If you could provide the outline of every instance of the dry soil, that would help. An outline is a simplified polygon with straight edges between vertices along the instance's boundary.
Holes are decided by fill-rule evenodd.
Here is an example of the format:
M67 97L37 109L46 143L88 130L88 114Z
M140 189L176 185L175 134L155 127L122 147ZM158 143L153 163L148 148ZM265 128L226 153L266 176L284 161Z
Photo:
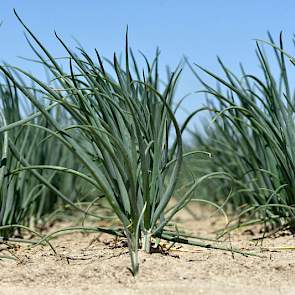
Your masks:
M8 253L4 244L0 245L0 255L15 255L17 260L0 259L0 295L43 294L163 294L269 294L295 294L295 253L292 249L295 245L294 237L290 235L281 235L275 238L268 238L261 242L253 241L253 234L257 234L257 230L242 229L231 234L231 244L245 251L257 253L260 257L248 257L223 251L187 246L178 247L178 244L166 255L158 253L150 254L140 253L140 273L135 279L128 269L130 262L128 251L123 242L116 243L111 236L105 235L76 233L59 237L52 241L58 255L54 255L51 249L46 246L39 246L31 249L23 244L12 250ZM213 236L212 231L219 227L222 220L218 217L210 217L208 211L201 209L196 220L188 214L182 214L178 219L180 226L188 228L196 235ZM50 230L52 231L65 225L59 224ZM229 246L229 241L222 244Z

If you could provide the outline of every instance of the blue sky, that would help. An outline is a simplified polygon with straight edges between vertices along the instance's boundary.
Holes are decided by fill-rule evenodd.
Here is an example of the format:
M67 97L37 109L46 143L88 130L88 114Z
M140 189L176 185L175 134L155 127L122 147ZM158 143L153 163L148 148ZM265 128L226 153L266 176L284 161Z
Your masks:
M34 68L31 64L18 58L18 56L33 57L32 52L26 44L23 34L23 30L12 11L14 7L25 22L48 47L55 56L63 56L64 53L53 34L54 29L70 45L75 46L73 37L79 40L88 51L97 48L105 57L111 57L114 51L121 52L124 48L124 37L126 28L128 24L130 44L134 50L141 50L152 58L157 46L161 48L161 58L163 69L165 65L176 66L180 59L185 55L193 62L198 63L211 70L218 72L217 55L221 57L230 68L237 69L240 61L254 73L258 71L254 50L255 46L255 38L266 39L266 33L268 29L276 38L281 30L284 32L286 43L291 44L294 28L295 1L289 0L280 1L276 0L249 0L245 1L229 0L222 1L214 0L201 1L151 0L147 1L123 0L94 1L64 0L37 1L29 0L0 0L0 19L3 23L0 29L0 60L29 69ZM189 71L185 70L177 90L179 96L201 88ZM190 110L200 106L203 100L202 95L194 95L186 102L185 107Z

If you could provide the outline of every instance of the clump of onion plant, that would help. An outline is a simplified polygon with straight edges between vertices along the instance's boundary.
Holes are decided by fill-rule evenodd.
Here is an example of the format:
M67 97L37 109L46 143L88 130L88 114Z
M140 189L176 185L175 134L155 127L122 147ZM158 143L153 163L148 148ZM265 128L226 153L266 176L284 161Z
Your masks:
M271 226L280 226L294 230L295 214L294 208L295 204L295 139L294 135L295 127L294 113L295 101L294 91L288 76L293 66L294 58L284 51L282 36L280 36L279 46L275 44L270 34L269 41L264 43L270 45L273 50L275 63L272 58L270 63L261 42L257 42L257 55L262 74L261 76L249 74L241 66L241 76L236 76L219 60L225 77L221 77L203 68L201 69L221 85L217 88L213 87L203 79L193 70L197 77L202 83L209 98L207 106L211 115L211 121L205 135L197 134L196 138L199 145L208 149L213 156L209 171L225 171L234 177L236 190L229 203L240 213L240 217L248 216L249 222L263 222ZM220 197L225 188L223 183L219 183L216 188L223 188L217 193Z
M72 119L62 124L39 101L30 89L23 86L5 67L1 67L2 71L11 82L35 107L42 115L48 127L30 122L21 122L17 125L47 131L48 136L58 140L66 147L83 166L81 170L70 169L66 166L38 165L25 165L24 169L49 169L73 174L87 181L103 195L123 226L122 234L127 238L132 264L132 270L135 275L138 270L138 249L142 248L147 252L151 251L152 238L161 237L176 241L178 237L164 230L174 215L188 203L200 180L194 182L184 195L167 211L167 206L174 194L183 158L182 129L174 116L176 109L173 105L175 88L181 71L177 69L168 75L168 79L164 86L160 83L158 69L158 52L151 64L146 58L146 69L140 70L126 38L125 65L121 66L116 56L108 63L113 71L114 77L107 70L102 59L95 49L94 58L81 48L75 53L57 36L67 54L68 72L64 69L25 25L23 25L38 48L34 47L30 41L30 45L40 61L51 74L55 86L44 83L35 76L19 68L13 69L33 82L35 91L42 94L44 99L52 103L57 103Z
M33 165L39 164L46 165L68 164L73 166L74 158L69 156L64 146L59 142L54 139L46 140L48 136L47 131L29 126L17 128L13 128L14 123L30 118L30 122L47 128L46 119L36 113L36 109L25 97L21 96L19 92L13 84L8 80L4 78L0 88L1 131L5 130L7 126L11 126L5 132L1 132L1 141L0 145L2 152L1 162L0 191L0 230L1 235L8 236L14 232L14 228L9 229L5 226L18 224L26 226L39 223L47 213L51 213L59 201L56 195L44 183L40 182L39 177L43 177L49 183L65 192L66 187L73 179L64 179L61 184L60 178L57 179L56 171L22 171L17 174L11 174L10 172L18 169L26 163ZM62 121L60 110L55 108L53 117L60 122ZM41 101L40 95L33 91L32 95ZM26 89L30 88L20 80L19 83ZM53 104L46 109L49 111L55 106ZM74 200L77 196L71 195L70 199ZM4 226L5 230L1 230L1 226ZM70 187L74 194L73 186ZM50 152L54 149L54 153Z

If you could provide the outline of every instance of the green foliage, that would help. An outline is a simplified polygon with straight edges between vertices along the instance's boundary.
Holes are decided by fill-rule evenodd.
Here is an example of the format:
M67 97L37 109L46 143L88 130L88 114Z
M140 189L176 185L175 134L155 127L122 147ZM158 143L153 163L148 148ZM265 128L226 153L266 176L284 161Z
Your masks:
M146 68L141 72L133 54L129 49L126 35L125 65L123 69L116 56L108 63L114 73L114 78L105 68L103 60L95 49L95 58L91 58L83 49L79 48L77 53L68 48L61 39L57 37L67 53L68 71L64 70L28 28L22 23L35 45L28 42L41 63L52 76L54 87L41 81L35 76L19 68L12 68L14 72L30 80L34 86L30 88L24 86L17 77L4 67L0 67L6 77L38 111L45 124L35 123L27 119L21 120L12 126L22 128L26 126L36 132L46 133L48 137L62 144L82 166L77 169L69 167L62 161L57 165L53 163L21 161L21 154L13 152L23 167L10 172L15 175L26 170L36 174L36 170L47 171L62 171L79 177L93 186L106 200L122 224L124 234L127 239L131 256L133 274L138 272L138 248L142 247L145 251L150 252L152 237L161 237L164 228L176 213L188 203L200 181L195 181L175 205L167 211L167 206L173 195L179 175L183 158L182 133L192 116L189 117L182 128L178 125L175 115L177 107L173 109L173 98L176 85L181 71L177 69L168 75L168 81L164 86L160 85L158 70L158 61L159 51L151 63L145 58ZM61 124L56 115L58 111L48 109L38 98L35 93L41 93L48 106L55 105L70 117ZM75 206L71 200L45 178L38 177L39 181L71 205ZM9 124L2 132L13 128Z
M41 239L40 243L47 242L59 233L79 230L104 232L127 238L133 274L137 273L139 268L138 249L150 252L153 241L158 243L159 239L240 253L237 249L216 246L197 241L195 237L173 229L172 218L192 200L200 201L193 195L203 181L210 179L209 191L220 195L227 196L230 204L236 209L246 204L247 208L241 214L252 213L264 220L293 223L294 188L294 140L292 136L294 100L289 88L282 43L279 48L274 47L281 74L280 81L276 83L265 56L259 46L258 53L265 80L243 73L241 81L220 62L227 79L223 79L208 71L204 71L223 85L216 90L202 80L207 93L217 99L206 107L191 113L180 127L175 115L182 101L174 106L175 90L181 71L180 67L169 73L165 84L159 77L159 51L151 62L144 56L145 67L140 67L129 47L127 35L124 62L120 63L115 53L112 61L102 58L95 49L91 56L83 48L71 49L56 35L67 56L62 60L54 57L16 14L26 31L28 43L37 58L34 62L41 64L49 75L49 81L44 82L38 77L20 68L4 65L0 66L5 82L0 91L1 107L0 146L2 154L0 169L0 228L4 236L13 233L6 231L19 227L24 229L33 220L37 222L49 213L55 212L59 205L65 205L97 219L110 217L100 215L92 207L102 200L120 223L120 227L88 227L80 226L60 230ZM194 134L199 146L205 147L205 152L195 151L184 152L182 134L192 117L205 109L210 109L212 116L212 124L206 136ZM207 157L213 154L213 162L204 160L185 162L185 158L201 153ZM83 203L83 191L85 187L90 199ZM190 172L193 165L199 165L197 176ZM174 202L170 202L178 191L182 194ZM200 200L215 206L224 213L220 207L209 201ZM226 200L221 198L222 207Z
M249 74L241 67L242 74L240 78L235 75L219 60L225 79L201 67L201 70L217 81L220 85L217 89L213 88L195 73L205 88L206 94L215 99L208 100L207 107L211 115L211 121L206 131L206 136L197 133L195 137L197 143L213 154L213 161L209 163L209 171L225 171L234 177L235 192L229 202L236 211L240 212L240 217L248 214L248 219L256 218L271 225L286 225L290 227L294 227L295 183L295 140L294 133L295 127L294 114L295 98L294 93L291 89L288 74L293 62L293 58L284 52L282 37L278 46L274 44L273 38L269 34L269 44L273 50L279 73L275 75L275 66L271 66L261 45L257 42L257 55L262 73L262 78ZM222 199L228 189L225 183L220 182L215 185L217 198Z
M37 222L48 212L52 210L57 201L56 196L49 191L47 187L41 184L36 177L34 177L30 171L23 171L15 176L9 173L20 167L20 160L12 154L14 150L20 155L23 161L27 161L32 164L38 163L49 164L55 164L61 160L63 151L61 144L57 145L51 140L42 142L47 135L43 130L36 130L31 127L22 126L22 128L10 130L1 134L1 142L0 146L2 150L1 165L0 215L0 225L21 224L28 225L32 222ZM31 105L26 103L13 86L7 80L6 83L0 87L2 129L10 124L20 120L28 115L28 112L35 112ZM52 182L55 182L55 173L41 172L42 175ZM34 118L35 124L45 126L45 120L39 116ZM10 231L4 230L2 234L7 235Z

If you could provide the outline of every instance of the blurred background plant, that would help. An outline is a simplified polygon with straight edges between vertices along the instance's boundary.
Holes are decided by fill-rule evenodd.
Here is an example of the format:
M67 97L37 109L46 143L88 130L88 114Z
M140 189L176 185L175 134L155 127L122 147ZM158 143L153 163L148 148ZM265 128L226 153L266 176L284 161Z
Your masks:
M294 178L295 152L294 122L295 99L292 81L289 77L293 69L294 58L284 51L282 36L281 34L278 46L269 33L269 42L258 41L256 53L262 72L261 76L250 74L241 66L241 74L237 76L219 59L218 60L224 75L219 76L201 67L201 72L207 75L218 83L218 87L213 87L200 76L195 67L191 66L192 71L203 86L207 99L206 106L210 114L202 133L200 130L193 132L196 146L212 153L212 161L208 161L204 170L205 173L212 171L224 171L232 175L234 191L226 203L233 213L238 214L238 225L243 221L248 224L257 222L264 223L269 230L274 227L294 229L295 183ZM224 202L229 189L228 183L215 179L215 185L211 184L207 191L207 197L220 204ZM271 66L265 50L265 44L273 50L272 65L276 60L277 66Z

